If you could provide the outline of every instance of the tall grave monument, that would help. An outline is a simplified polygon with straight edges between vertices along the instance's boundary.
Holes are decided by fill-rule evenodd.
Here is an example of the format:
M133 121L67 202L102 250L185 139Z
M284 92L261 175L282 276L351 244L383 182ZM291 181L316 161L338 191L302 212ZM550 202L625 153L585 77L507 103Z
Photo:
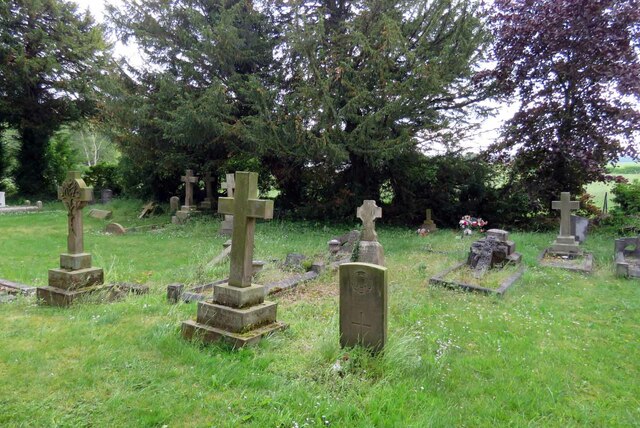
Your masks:
M382 217L382 209L376 205L375 200L365 200L362 206L357 208L357 216L363 223L363 230L360 239L358 250L358 262L374 264L384 266L384 253L382 245L378 241L377 234L375 230L375 220Z
M432 219L432 210L430 209L426 209L426 217L422 227L424 229L428 232L432 232L438 229L435 223Z
M550 249L551 253L555 254L574 255L578 255L582 253L579 243L575 236L571 234L571 211L579 209L580 205L579 201L571 201L570 192L562 192L561 195L560 201L552 201L552 209L556 210L560 210L561 217L559 234Z
M273 201L258 199L257 174L248 172L237 172L235 176L236 187L234 197L224 197L218 199L218 209L220 213L233 215L234 219L230 260L230 273L228 283L214 285L213 300L198 303L196 322L189 320L182 323L182 336L189 339L195 336L206 342L224 340L238 347L257 343L264 335L287 327L283 323L276 321L277 303L264 300L265 294L264 286L251 283L255 225L257 218L268 219L273 218Z
M48 280L48 286L38 288L37 295L40 301L49 305L64 306L71 304L73 300L82 295L99 289L104 280L103 269L91 267L91 254L84 252L82 209L92 200L93 188L86 186L78 171L70 171L62 185L58 190L58 196L63 202L68 211L68 227L67 252L60 255L60 269L49 269Z
M193 171L191 169L187 169L184 176L181 177L181 181L185 183L185 202L181 209L175 213L175 214L172 218L172 223L177 224L183 224L187 221L190 216L192 212L198 210L193 200L193 184L198 183L198 177L193 175Z
M339 266L340 300L339 304L340 324L340 344L343 348L358 345L369 348L374 352L378 352L382 350L386 342L388 317L388 284L387 269L376 265L364 263L346 263Z
M222 183L221 187L227 192L227 197L232 198L234 197L235 181L234 174L226 174L226 181ZM231 235L233 230L233 215L225 214L224 219L221 223L220 232L221 235Z

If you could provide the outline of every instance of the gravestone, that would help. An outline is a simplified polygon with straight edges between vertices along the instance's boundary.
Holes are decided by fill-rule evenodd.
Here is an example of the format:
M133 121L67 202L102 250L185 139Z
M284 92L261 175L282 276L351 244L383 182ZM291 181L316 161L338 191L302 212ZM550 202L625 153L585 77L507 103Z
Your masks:
M121 224L117 223L109 223L105 228L105 232L108 233L116 235L121 235L126 233L126 228L124 228Z
M589 220L590 219L575 215L571 215L571 234L575 236L576 239L579 243L583 243L586 239L588 231L589 224Z
M561 215L560 228L560 232L550 249L550 253L557 255L563 254L570 255L578 255L582 253L575 236L571 234L571 210L576 210L580 208L580 204L579 201L571 201L570 192L561 192L561 201L552 201L552 209L560 210Z
M231 235L233 228L233 215L225 214L222 223L221 221L220 234L223 235ZM233 198L235 186L235 181L234 174L226 174L226 181L221 184L222 189L227 191L227 197Z
M138 217L139 220L148 216L156 209L156 205L155 202L151 201L144 205L142 210L139 216Z
M265 286L252 284L254 235L257 218L268 219L273 218L273 200L258 200L257 173L237 172L235 178L237 184L234 197L218 198L218 213L234 215L234 221L230 259L230 273L228 282L214 285L213 300L199 302L196 321L185 321L182 325L182 336L188 339L196 336L206 342L226 340L236 347L257 343L263 336L286 327L283 323L276 321L277 303L265 301Z
M616 266L616 275L621 277L632 278L640 278L640 236L638 237L631 237L616 239L614 246L614 251Z
M113 197L113 191L110 189L102 189L101 192L101 204L105 204L110 203Z
M377 265L362 263L346 263L339 266L340 299L339 303L340 325L340 346L345 347L350 347L358 345L369 348L374 352L380 352L385 345L387 336L388 308L388 286L387 269Z
M0 207L4 207L6 206L5 197L5 192L0 192Z
M499 229L489 229L485 237L477 241L472 244L468 255L467 264L474 272L475 278L480 278L490 269L503 266L508 263L519 264L522 258L521 254L515 251L516 247L515 243L509 239L509 232Z
M214 208L214 197L213 193L212 184L215 180L215 177L212 177L210 173L206 173L204 179L206 192L206 196L204 200L200 205L200 208L206 210L210 210Z
M43 209L43 205L42 201L36 201L36 207L38 210L42 210Z
M179 197L175 196L172 196L170 199L170 212L172 215L176 213L179 209L180 201Z
M375 200L365 200L362 206L358 207L357 212L357 217L363 221L363 229L360 238L358 249L358 256L357 261L363 263L369 263L384 266L384 253L382 245L377 240L377 234L375 230L375 220L382 217L382 209L376 206Z
M89 211L89 216L97 219L104 220L108 219L112 217L112 211L110 210L105 210L93 209Z
M38 288L37 295L40 302L56 306L66 306L72 303L74 299L84 294L98 290L103 282L104 276L102 269L91 267L91 255L84 252L83 229L83 221L82 210L91 199L92 188L86 186L78 171L70 171L58 192L60 197L68 211L68 226L67 253L60 254L60 269L49 269L48 280L48 286Z
M172 217L172 223L175 224L181 225L186 223L191 215L192 212L197 210L197 208L194 204L193 199L193 184L198 182L198 177L193 175L193 171L189 169L185 171L185 175L181 177L181 181L185 183L185 202L183 206Z
M435 223L432 219L432 210L430 209L426 209L426 217L424 222L421 228L426 230L428 232L432 232L438 229Z

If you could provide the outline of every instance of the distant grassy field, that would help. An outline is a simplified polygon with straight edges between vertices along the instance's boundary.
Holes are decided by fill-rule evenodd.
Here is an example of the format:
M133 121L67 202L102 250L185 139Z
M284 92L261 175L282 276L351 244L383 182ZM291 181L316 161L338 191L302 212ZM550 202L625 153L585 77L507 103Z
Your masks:
M442 230L423 238L408 229L377 227L389 270L389 342L383 355L373 357L359 349L341 350L338 343L338 286L336 274L328 272L297 290L277 297L279 319L289 324L289 329L263 341L254 349L232 350L224 346L203 346L180 339L180 321L195 318L196 304L168 305L165 286L171 282L200 283L225 277L229 264L207 269L206 263L221 250L225 238L217 235L219 220L206 217L182 226L112 237L102 232L105 222L86 218L86 249L94 255L94 265L104 267L107 281L136 281L149 284L152 293L109 304L80 304L67 309L39 307L31 297L0 305L0 426L77 427L180 427L184 426L253 427L492 427L497 426L618 427L637 426L640 419L640 281L615 278L611 251L613 237L596 231L587 239L586 248L594 253L596 271L590 276L536 266L536 255L555 238L555 233L512 233L528 269L503 299L428 286L428 278L464 259L472 239L460 239L458 231ZM47 269L57 266L59 253L65 249L66 213L55 203L40 214L0 215L0 278L40 285L45 284ZM344 226L296 222L258 223L255 256L273 263L293 251L319 258L324 256L328 239L358 226L354 223ZM114 220L126 226L134 224L140 203L114 201ZM143 222L169 221L167 214Z
M614 185L614 183L595 182L597 183L592 183L587 186L587 192L593 196L594 202L599 208L602 208L604 203L605 195L608 191L608 204L610 209L614 205L613 196L610 192ZM632 162L619 163L615 168L610 171L610 175L621 175L631 182L634 180L640 180L640 172L636 171L640 168L640 163Z

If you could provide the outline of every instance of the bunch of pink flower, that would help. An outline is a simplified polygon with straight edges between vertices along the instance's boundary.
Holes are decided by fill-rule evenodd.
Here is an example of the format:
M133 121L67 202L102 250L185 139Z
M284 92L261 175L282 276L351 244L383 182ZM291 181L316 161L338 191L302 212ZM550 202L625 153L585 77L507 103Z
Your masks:
M463 234L468 235L472 234L474 230L479 230L480 232L484 232L484 226L489 223L481 218L475 218L465 214L459 222L459 224L463 231Z

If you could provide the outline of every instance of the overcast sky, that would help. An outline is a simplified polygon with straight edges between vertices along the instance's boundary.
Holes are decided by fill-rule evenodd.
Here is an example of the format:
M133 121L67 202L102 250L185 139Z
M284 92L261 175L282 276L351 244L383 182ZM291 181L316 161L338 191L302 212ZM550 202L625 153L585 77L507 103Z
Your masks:
M476 151L491 144L498 137L498 130L501 125L515 113L517 106L512 104L500 106L498 116L486 119L482 122L479 130L468 137L465 141L461 142L463 147L472 151ZM90 12L98 22L104 22L105 4L121 5L124 0L71 0L76 2L82 10L89 10ZM114 40L115 44L115 54L119 57L125 57L134 65L139 66L144 63L138 50L135 46L126 46Z

